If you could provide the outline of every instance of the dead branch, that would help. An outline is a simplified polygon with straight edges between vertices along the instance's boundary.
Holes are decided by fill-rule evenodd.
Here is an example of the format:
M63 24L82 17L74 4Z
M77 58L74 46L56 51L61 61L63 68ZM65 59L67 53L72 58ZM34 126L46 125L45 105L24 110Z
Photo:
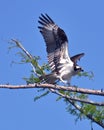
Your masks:
M76 87L72 86L66 87L67 86L62 86L50 84L45 84L47 83L43 84L38 83L40 84L37 83L33 83L35 84L21 85L11 85L7 84L3 85L1 83L0 88L16 89L22 89L37 88L46 88L58 90L62 90L66 91L75 92L87 94L95 95L104 96L104 91L100 90L87 89L83 88Z
M74 96L75 97L71 97L67 95L63 94L58 91L54 90L51 90L51 92L55 93L60 96L69 100L76 101L80 102L94 105L99 106L104 106L104 102L100 103L101 102L95 102L90 100L82 99L78 98Z
M32 63L33 58L35 60L31 54L27 51L19 41L15 39L11 39L11 41L17 45L17 47L19 47L27 56L31 61L31 65L36 76L38 77L41 76L36 73L36 68ZM37 64L38 69L40 69L42 68L38 65Z
M74 92L82 93L86 94L90 94L95 95L104 96L104 92L103 92L100 90L95 90L87 89L72 87L74 86L66 87L57 85L47 84L29 84L27 85L0 85L0 88L15 89L25 89L29 88L27 89L32 88L47 88L51 90L51 91L56 93L55 89L56 90L60 90ZM70 100L81 102L90 104L100 106L104 106L104 102L94 102L90 100L81 99L76 97L70 97L67 95L63 95L65 94L61 95L63 98L66 98Z

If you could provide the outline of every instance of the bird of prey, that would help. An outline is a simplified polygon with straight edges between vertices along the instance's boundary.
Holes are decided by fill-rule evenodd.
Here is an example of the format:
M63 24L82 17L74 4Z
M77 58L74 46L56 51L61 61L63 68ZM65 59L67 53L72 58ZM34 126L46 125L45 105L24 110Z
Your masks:
M66 84L70 84L71 77L78 74L80 72L84 70L77 64L78 59L79 61L81 57L84 56L84 53L81 53L76 55L72 57L69 56L68 49L68 39L64 31L46 14L45 15L41 14L40 18L39 16L39 21L38 21L40 25L38 27L44 39L46 44L46 48L48 60L49 66L51 70L51 73L43 76L39 79L41 79L43 78L47 83L56 84L57 81L61 81Z

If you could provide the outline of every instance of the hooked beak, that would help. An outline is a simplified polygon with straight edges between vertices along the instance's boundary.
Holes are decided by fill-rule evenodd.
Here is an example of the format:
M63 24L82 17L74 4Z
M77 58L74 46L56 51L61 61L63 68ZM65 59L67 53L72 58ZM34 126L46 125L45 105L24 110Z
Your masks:
M81 71L84 72L84 70L85 69L81 68Z

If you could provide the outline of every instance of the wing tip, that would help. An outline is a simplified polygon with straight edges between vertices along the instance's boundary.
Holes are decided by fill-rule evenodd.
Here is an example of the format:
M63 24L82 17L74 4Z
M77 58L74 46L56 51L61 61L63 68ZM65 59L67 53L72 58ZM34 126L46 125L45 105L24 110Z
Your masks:
M43 24L47 24L52 23L50 24L55 24L55 22L51 19L47 13L43 13L45 14L41 13L39 17L39 21L38 22L43 25Z
M84 53L80 53L80 55L84 56L86 54Z

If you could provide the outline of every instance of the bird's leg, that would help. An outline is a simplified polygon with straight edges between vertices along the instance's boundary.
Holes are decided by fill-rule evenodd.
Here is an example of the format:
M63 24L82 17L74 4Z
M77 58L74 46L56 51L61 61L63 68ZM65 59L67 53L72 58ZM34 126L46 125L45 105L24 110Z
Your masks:
M59 79L63 84L65 87L67 85L67 81L63 80L62 77L59 77Z
M61 77L59 78L61 82L66 83L68 83L61 78L63 77Z

